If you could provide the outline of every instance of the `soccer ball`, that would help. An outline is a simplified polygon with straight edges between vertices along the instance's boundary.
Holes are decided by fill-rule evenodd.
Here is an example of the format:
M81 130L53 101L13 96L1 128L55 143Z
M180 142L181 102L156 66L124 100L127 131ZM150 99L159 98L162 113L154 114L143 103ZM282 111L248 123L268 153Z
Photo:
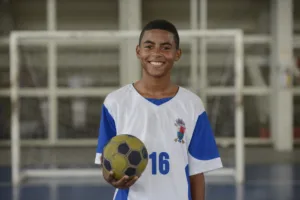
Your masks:
M103 153L103 173L108 173L113 170L114 174L114 178L118 180L122 178L125 174L131 178L135 176L140 176L146 168L148 161L148 153L146 148L144 144L141 140L134 136L125 134L114 136L105 147Z

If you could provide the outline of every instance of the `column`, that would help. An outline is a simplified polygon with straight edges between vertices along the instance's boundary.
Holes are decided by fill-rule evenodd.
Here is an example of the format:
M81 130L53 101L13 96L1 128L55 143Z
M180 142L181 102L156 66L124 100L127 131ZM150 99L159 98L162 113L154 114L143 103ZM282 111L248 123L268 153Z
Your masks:
M120 85L122 86L126 84L134 82L141 77L141 68L140 63L136 56L135 50L138 43L138 35L135 39L127 39L120 43L119 69L120 71ZM140 30L141 28L141 0L119 0L119 30Z
M293 65L293 0L272 0L271 4L271 19L273 20L271 23L272 38L271 49L271 84L272 88L271 99L271 131L275 149L279 151L292 151L293 147L293 95L291 90L292 86L292 77L290 72Z
M49 143L51 144L55 144L57 140L58 137L57 132L57 109L58 111L57 104L57 97L56 93L57 83L57 54L56 50L57 50L56 42L54 41L49 41L48 44L48 83L49 93L48 100L49 100L48 104L48 108L49 118L46 120L49 120L48 130L50 131L48 132L49 138ZM50 31L55 31L56 29L57 22L56 13L57 9L56 4L56 0L47 0L47 30Z
M205 107L207 107L207 92L206 94L208 83L208 70L207 51L207 43L205 37L202 37L200 40L200 45L199 43L200 49L200 53L199 57L200 61L200 93L202 101ZM200 16L199 23L200 30L205 30L207 29L208 19L208 11L207 0L200 0L200 5L199 3L200 9L199 7L200 12Z

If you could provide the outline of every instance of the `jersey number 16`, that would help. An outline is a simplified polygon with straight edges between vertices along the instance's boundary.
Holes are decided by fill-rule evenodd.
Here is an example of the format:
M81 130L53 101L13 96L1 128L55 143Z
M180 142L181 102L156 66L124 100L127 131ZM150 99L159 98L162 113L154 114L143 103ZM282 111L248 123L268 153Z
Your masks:
M169 155L169 154L165 152L160 152L162 153L157 154L157 152L154 152L150 154L149 157L151 159L152 163L152 174L155 175L157 174L157 165L158 167L159 173L163 174L164 175L168 174L170 170Z

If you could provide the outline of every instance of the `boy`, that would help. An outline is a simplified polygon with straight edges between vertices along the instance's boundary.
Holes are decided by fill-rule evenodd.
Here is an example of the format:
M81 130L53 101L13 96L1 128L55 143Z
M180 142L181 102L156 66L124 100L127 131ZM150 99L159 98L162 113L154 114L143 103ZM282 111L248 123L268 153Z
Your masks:
M113 172L104 179L116 188L114 200L204 200L205 190L204 172L221 168L222 164L208 118L200 98L191 92L171 82L171 70L175 62L179 60L181 55L179 35L174 25L164 20L155 20L148 23L143 29L140 35L139 43L136 48L136 53L143 68L142 79L132 84L129 84L109 94L106 98L103 105L95 164L101 164L101 152L110 139L118 134L131 134L141 139L145 144L149 154L149 160L148 165L141 177L136 177L130 180L126 176L117 181L113 179Z

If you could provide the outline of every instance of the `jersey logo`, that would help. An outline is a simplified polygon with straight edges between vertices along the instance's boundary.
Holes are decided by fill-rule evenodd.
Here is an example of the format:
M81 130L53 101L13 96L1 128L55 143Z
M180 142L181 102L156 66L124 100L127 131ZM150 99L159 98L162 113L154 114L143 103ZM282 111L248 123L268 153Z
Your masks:
M175 123L175 125L177 129L177 138L173 141L178 142L183 144L186 142L183 139L186 129L185 122L181 119L177 119Z

